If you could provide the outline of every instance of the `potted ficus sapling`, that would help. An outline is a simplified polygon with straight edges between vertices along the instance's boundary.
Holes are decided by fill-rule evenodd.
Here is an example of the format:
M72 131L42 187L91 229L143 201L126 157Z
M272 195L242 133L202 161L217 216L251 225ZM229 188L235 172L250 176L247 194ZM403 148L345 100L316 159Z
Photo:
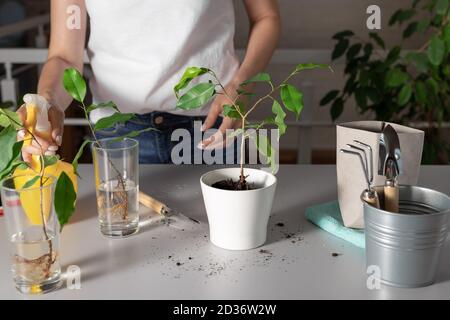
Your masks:
M76 172L78 165L78 161L86 145L91 144L94 164L97 199L100 227L102 234L109 237L124 237L132 235L138 231L139 217L138 211L139 165L139 149L138 142L132 138L137 136L146 131L155 130L150 128L139 131L134 131L122 136L104 139L97 139L98 131L114 127L118 124L124 123L135 118L135 113L121 113L118 107L112 102L88 105L84 103L86 92L86 82L80 73L76 69L70 68L64 71L64 87L71 97L79 103L78 107L82 109L83 113L89 124L92 140L84 141L75 157L73 164ZM113 109L114 113L99 120L94 125L90 121L89 116L90 112L101 108Z
M223 106L223 115L241 121L241 128L230 134L226 138L240 137L240 167L215 170L204 174L200 180L210 228L210 236L211 242L220 247L232 250L244 250L257 247L265 243L268 221L271 211L277 180L273 174L262 170L244 168L245 156L245 142L247 138L255 142L258 152L266 157L273 169L275 164L275 151L266 135L257 136L254 132L268 125L276 125L280 136L286 132L287 127L285 123L286 110L295 114L298 119L303 108L303 95L296 87L289 83L291 79L303 71L318 68L328 68L327 64L299 64L281 83L275 85L268 73L261 73L242 83L236 93L236 98L231 98L231 93L227 91L214 72L208 68L196 67L191 67L187 69L174 90L178 100L177 108L187 110L198 108L206 104L217 94L224 94L228 99L229 103ZM249 115L266 100L272 101L272 115L260 122L250 122ZM268 92L259 98L247 99L242 98L253 94L248 89L250 84L259 82L268 84ZM201 76L208 77L208 81L195 84L189 88L191 81ZM182 90L187 90L180 96ZM278 102L280 97L283 103Z

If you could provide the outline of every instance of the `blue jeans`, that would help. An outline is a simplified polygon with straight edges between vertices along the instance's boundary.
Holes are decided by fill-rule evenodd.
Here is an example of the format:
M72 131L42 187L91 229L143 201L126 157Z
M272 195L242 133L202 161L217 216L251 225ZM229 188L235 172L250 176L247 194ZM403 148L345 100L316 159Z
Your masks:
M191 151L191 158L192 160L196 146L193 138L195 129L199 130L199 127L194 128L194 121L204 122L205 118L201 116L196 117L177 115L161 112L152 112L147 114L137 115L136 118L123 124L119 123L114 127L97 132L97 138L99 139L123 136L133 131L143 130L149 128L154 128L159 131L148 131L143 133L134 139L139 140L139 162L143 164L163 164L172 163L171 158L171 152L173 148L178 142L171 140L172 133L177 129L185 129L189 131L192 140ZM219 117L213 128L218 128L223 120ZM193 159L190 163L194 163Z

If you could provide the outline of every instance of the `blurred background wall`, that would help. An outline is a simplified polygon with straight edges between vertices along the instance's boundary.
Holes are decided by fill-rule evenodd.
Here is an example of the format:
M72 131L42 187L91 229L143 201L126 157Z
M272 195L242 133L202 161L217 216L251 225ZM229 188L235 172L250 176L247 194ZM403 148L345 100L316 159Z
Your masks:
M336 32L347 29L353 30L361 39L368 39L368 31L366 25L366 8L375 2L369 0L279 0L283 22L283 29L278 52L268 70L277 81L283 78L297 63L310 62L330 63L331 52L336 42L331 39ZM323 163L333 163L335 158L335 129L329 114L329 107L319 107L319 100L331 89L342 89L344 82L342 61L332 64L335 72L323 71L306 72L296 80L299 86L304 88L306 106L302 118L303 127L293 126L281 140L281 159L286 163L304 162ZM0 0L0 27L18 20L48 13L49 9L49 0ZM411 0L379 0L375 3L382 9L382 30L377 31L386 41L388 48L403 41L400 29L387 27L389 17L399 8L410 6ZM242 0L234 0L236 9L237 22L235 39L237 48L245 50L249 26ZM11 38L8 43L0 42L0 47L36 47L35 39L39 29L33 28ZM38 68L32 68L16 77L19 79L19 96L26 92L35 90ZM72 145L80 143L84 133L82 128L71 128L66 131L67 135L64 152L69 159L72 154ZM343 115L339 118L339 122L363 119L373 117L370 113L363 116L358 113L352 101L346 107ZM418 49L426 39L426 36L419 36L405 43L406 49ZM268 106L255 113L254 118L264 118L270 110ZM68 110L68 116L77 116L74 110ZM302 148L308 149L312 152L301 155ZM48 35L49 29L47 25L43 31ZM257 89L263 93L264 88ZM2 64L0 53L0 65Z

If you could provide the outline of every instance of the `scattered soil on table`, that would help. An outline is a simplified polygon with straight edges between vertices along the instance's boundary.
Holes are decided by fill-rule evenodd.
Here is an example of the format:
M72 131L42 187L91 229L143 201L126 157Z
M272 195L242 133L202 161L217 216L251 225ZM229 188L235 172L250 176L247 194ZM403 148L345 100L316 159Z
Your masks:
M224 190L237 191L244 191L260 189L260 187L256 186L253 184L247 183L247 181L246 180L241 178L237 181L233 181L232 179L222 180L212 184L212 187L215 188Z
M264 255L264 261L270 261L273 256L273 253L271 251L263 249L262 249L258 251L260 252L259 253L263 255Z

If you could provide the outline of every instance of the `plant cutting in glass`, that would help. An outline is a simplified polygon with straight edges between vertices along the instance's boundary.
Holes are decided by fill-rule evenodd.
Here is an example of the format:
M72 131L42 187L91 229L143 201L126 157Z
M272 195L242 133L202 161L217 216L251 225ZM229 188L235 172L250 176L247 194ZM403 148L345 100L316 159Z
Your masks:
M91 144L102 149L102 143L97 139L96 132L113 127L117 124L124 123L136 117L134 113L121 113L113 101L86 106L84 102L86 91L86 82L80 73L74 68L65 69L63 80L64 88L71 96L75 100L79 103L78 107L82 109L85 117L88 122L93 140L85 140L81 146L73 161L73 168L77 174L78 161L82 154L86 145ZM123 176L121 171L117 168L109 157L106 157L116 177L117 185L112 187L114 188L111 192L107 200L104 195L98 197L97 201L100 215L109 215L114 216L114 218L118 217L124 221L128 220L129 202L127 188L127 182ZM92 125L89 119L89 113L99 108L109 108L115 111L112 115L101 119ZM138 131L133 131L121 137L114 138L113 141L119 141L128 138L136 137L144 132L157 129L151 128ZM105 217L109 219L113 217Z
M279 138L288 130L285 122L286 110L294 113L298 119L304 107L303 98L303 93L288 82L295 76L305 70L320 68L329 68L329 65L310 63L306 64L299 64L280 84L275 85L267 72L260 73L240 84L234 100L212 70L202 67L188 67L184 74L174 89L175 94L178 100L177 108L187 110L198 108L206 104L217 94L221 94L228 98L229 104L223 106L223 116L241 121L241 128L228 135L226 139L241 136L240 169L240 175L236 181L221 181L215 184L217 188L233 190L248 190L253 187L247 183L244 170L245 154L245 142L248 138L254 141L260 154L266 157L272 168L275 164L275 152L267 138L263 136L256 137L250 129L257 130L267 125L275 125L279 129ZM272 114L263 121L257 122L248 121L250 114L266 100L272 100ZM254 83L266 83L269 87L268 93L261 97L256 99L247 87ZM210 81L198 83L187 89L191 81L203 75L210 75ZM188 90L180 97L180 92L184 89ZM281 98L282 104L277 100Z
M7 104L0 107L0 127L4 128L0 131L0 144L4 151L0 153L0 180L10 177L14 178L14 186L18 191L27 190L21 194L20 201L29 221L33 225L41 225L45 239L48 244L48 253L31 260L21 257L16 257L16 261L27 266L18 269L31 272L38 267L42 271L43 278L50 274L51 269L57 258L57 253L54 249L52 238L49 234L47 226L48 210L52 204L48 202L53 198L53 203L61 231L75 210L75 206L77 194L77 182L76 178L79 160L86 145L90 143L99 143L95 135L96 131L111 127L117 123L125 122L133 118L134 114L121 113L115 104L111 102L87 106L83 103L86 93L86 84L82 76L75 68L65 69L63 84L68 93L82 105L78 106L83 109L85 116L89 121L89 112L99 108L111 108L116 111L112 116L105 118L90 126L94 140L87 140L83 142L71 165L60 160L58 156L51 156L43 155L44 151L36 135L37 107L32 105L27 110L27 119L23 124L17 114L9 109ZM30 145L33 141L41 150L41 155L34 155L30 163L24 162L21 158L21 150L23 146ZM48 176L53 176L57 179L54 196L52 197L44 193L44 188L49 184ZM22 128L25 132L24 140L18 142L16 132ZM126 218L126 193L124 193L123 202L123 217ZM116 138L135 137L142 132L131 132L127 136Z
M424 121L427 125L424 148L423 163L448 163L450 147L443 137L442 122L450 120L450 99L450 0L414 0L410 8L397 10L390 19L389 26L407 24L403 32L403 39L406 40L415 36L427 35L428 40L416 51L402 54L403 44L395 46L387 52L384 40L376 33L369 33L369 41L364 41L355 36L353 32L348 30L337 33L333 37L337 42L332 55L333 61L345 55L346 59L345 73L348 78L344 90L332 90L321 100L321 105L331 104L331 116L334 121L343 113L345 103L353 96L361 113L373 112L377 120L409 124L410 121Z

